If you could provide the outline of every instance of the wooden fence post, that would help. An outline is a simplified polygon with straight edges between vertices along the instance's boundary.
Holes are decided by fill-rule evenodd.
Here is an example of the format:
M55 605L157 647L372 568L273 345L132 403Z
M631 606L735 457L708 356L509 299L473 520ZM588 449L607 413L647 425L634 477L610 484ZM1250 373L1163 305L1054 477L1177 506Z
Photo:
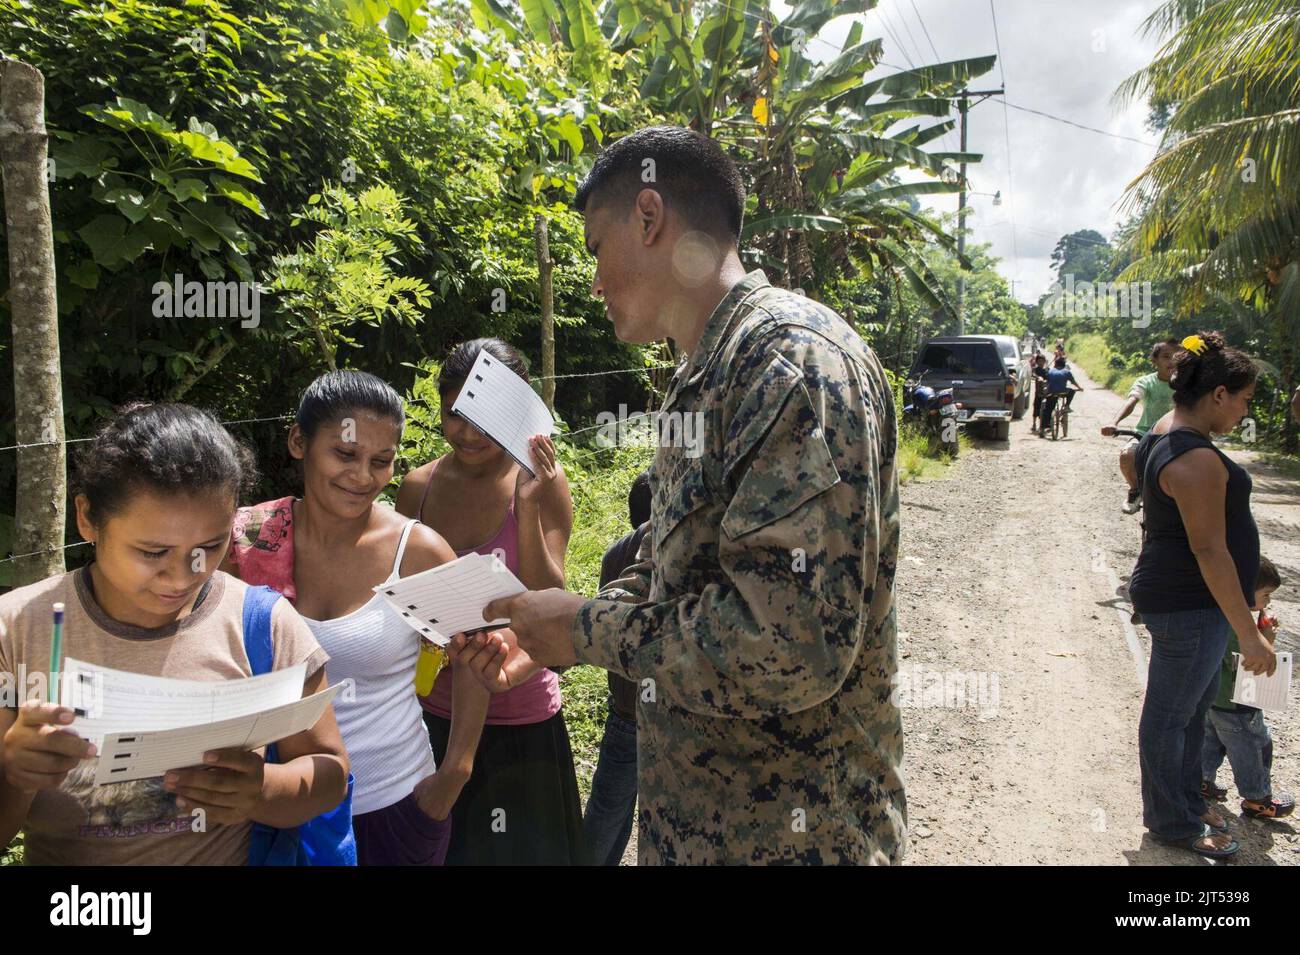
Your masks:
M15 555L32 554L15 561L13 582L16 587L65 571L63 547L65 530L66 460L52 224L49 197L48 138L44 120L44 78L36 68L8 58L0 66L0 162L2 166L10 280L9 296L12 321L16 444L34 446L18 448L14 545Z
M536 214L534 226L534 234L539 271L539 281L541 308L541 340L542 396L549 410L554 414L555 369L553 295L552 278L553 263L549 254L547 219L541 214Z

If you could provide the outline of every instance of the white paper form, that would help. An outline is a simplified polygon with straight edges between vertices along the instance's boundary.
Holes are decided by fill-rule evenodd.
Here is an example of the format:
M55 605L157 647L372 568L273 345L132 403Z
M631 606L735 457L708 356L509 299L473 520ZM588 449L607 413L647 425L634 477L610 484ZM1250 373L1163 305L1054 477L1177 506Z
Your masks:
M495 555L470 554L420 573L374 588L417 632L440 646L445 646L454 634L508 623L508 619L486 620L481 612L491 600L517 595L527 589Z
M1241 655L1236 653L1237 668L1232 701L1267 711L1286 710L1289 706L1293 656L1291 652L1278 652L1277 657L1277 668L1272 676L1257 675L1244 669Z
M481 350L451 410L467 419L478 429L498 444L531 474L535 474L528 443L532 435L553 433L554 421L545 403L530 385L487 351Z
M104 737L112 733L157 731L204 724L265 711L300 699L305 678L305 663L256 677L229 680L195 681L148 676L86 663L72 658L65 658L62 702L77 713L70 729L99 746Z
M110 733L104 738L94 784L101 785L161 776L170 770L202 765L203 753L223 748L255 749L307 730L316 724L343 685L339 683L305 698L260 712L202 725L146 732Z

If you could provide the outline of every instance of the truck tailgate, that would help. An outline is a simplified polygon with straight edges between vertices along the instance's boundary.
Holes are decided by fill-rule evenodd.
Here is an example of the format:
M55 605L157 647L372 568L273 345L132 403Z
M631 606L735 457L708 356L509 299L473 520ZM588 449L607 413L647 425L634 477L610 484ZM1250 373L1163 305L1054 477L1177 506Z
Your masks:
M1002 411L1008 408L1005 398L1007 379L1003 377L995 378L969 378L953 379L950 384L954 391L954 399L963 405L965 409Z

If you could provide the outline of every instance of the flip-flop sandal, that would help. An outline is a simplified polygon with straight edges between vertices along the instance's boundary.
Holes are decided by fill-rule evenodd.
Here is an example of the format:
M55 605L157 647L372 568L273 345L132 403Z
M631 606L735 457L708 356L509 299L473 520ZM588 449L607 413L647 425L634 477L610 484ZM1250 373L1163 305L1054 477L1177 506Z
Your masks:
M1291 815L1295 807L1294 799L1290 796L1283 793L1282 797L1273 797L1268 804L1251 800L1243 800L1241 804L1241 811L1242 815L1252 819L1278 819Z
M1210 782L1203 782L1201 788L1201 794L1204 798L1215 801L1221 801L1225 799L1228 794L1226 788L1221 788Z
M1234 855L1240 850L1240 845L1236 840L1232 840L1222 849L1205 846L1198 844L1204 839L1210 838L1215 833L1207 824L1201 834L1185 839L1169 839L1153 836L1160 843L1174 847L1183 848L1199 855L1214 859L1225 859Z

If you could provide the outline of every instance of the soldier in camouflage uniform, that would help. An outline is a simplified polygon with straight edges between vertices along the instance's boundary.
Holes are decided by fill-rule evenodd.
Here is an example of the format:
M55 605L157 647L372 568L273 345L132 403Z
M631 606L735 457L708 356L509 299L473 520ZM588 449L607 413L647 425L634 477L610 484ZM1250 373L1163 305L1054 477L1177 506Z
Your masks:
M905 843L901 718L890 694L896 669L896 629L892 590L899 536L894 397L877 359L850 325L822 304L770 285L760 270L740 277L714 308L669 386L660 421L700 423L672 432L700 440L661 440L651 471L652 517L636 563L592 601L557 590L526 594L486 607L486 617L508 616L519 647L508 650L499 637L456 638L490 683L531 655L534 664L590 663L638 682L639 859L642 864L891 863L901 859ZM614 322L633 325L610 301Z

